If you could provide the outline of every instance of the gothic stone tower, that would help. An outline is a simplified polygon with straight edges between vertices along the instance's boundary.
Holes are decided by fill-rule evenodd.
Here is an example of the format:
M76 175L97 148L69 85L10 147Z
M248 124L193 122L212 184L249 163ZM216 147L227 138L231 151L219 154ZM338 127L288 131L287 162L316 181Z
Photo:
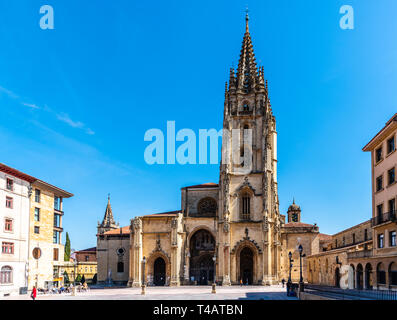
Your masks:
M241 281L256 284L273 284L278 280L281 250L280 235L280 219L277 186L277 161L276 150L277 142L276 123L271 108L267 83L264 79L264 67L257 68L248 24L249 18L247 13L246 20L246 31L244 35L237 71L231 68L229 86L226 85L224 109L222 159L220 173L218 224L218 271L223 277L223 284L237 283ZM236 148L234 142L239 135L241 142ZM252 135L252 142L242 139ZM232 129L237 129L237 134L232 133ZM225 135L225 128L229 132L229 136ZM235 161L236 155L239 160Z
M119 225L115 223L111 206L110 201L110 195L108 195L108 201L102 223L98 223L97 228L98 232L96 233L101 234L102 234L108 231L113 230L119 228Z

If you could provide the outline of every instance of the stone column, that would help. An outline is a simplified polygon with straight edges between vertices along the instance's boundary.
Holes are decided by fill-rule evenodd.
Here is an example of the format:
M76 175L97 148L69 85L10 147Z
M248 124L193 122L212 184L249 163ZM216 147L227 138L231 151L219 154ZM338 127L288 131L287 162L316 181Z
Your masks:
M133 277L132 282L133 280L132 286L135 287L140 287L141 285L141 281L142 269L141 265L142 255L142 220L138 217L133 220L134 235L133 248Z
M179 268L178 267L178 255L177 257L178 251L177 231L178 227L178 218L174 218L171 222L171 277L170 286L179 286L180 284L178 272Z
M135 237L133 224L133 220L131 218L130 225L130 240L129 265L129 277L127 286L130 287L134 286L133 285L134 273L133 274L134 256L134 237Z
M223 250L219 252L223 252L223 280L222 284L226 286L230 286L231 285L230 274L231 270L230 269L230 238L229 240L230 234L230 223L227 221L225 221L223 227L223 235L224 239Z

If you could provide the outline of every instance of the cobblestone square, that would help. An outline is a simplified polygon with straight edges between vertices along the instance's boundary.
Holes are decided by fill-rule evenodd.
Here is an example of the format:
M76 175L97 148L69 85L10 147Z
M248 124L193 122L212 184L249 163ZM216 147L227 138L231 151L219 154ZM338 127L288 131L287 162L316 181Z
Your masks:
M297 300L297 298L286 296L286 289L281 286L276 285L274 286L242 286L216 287L216 294L211 294L211 286L192 286L170 287L147 287L145 296L141 294L141 288L114 288L92 289L88 292L77 292L75 297L70 294L54 294L38 295L36 300L147 300L238 300ZM31 300L29 295L6 297L7 300Z

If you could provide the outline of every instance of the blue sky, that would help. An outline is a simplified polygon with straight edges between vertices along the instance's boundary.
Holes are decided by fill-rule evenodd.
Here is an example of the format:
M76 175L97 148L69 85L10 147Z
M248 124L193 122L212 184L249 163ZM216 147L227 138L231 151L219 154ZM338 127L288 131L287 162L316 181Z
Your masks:
M0 161L73 193L74 197L65 201L64 229L69 232L73 248L80 249L96 245L96 224L102 220L109 192L116 221L125 226L133 216L180 209L180 187L218 180L219 165L146 165L143 156L147 144L143 138L146 130L153 128L165 129L167 120L176 121L176 129L222 129L224 83L228 80L229 68L237 65L244 29L244 9L248 3L250 10L250 28L257 60L264 67L278 129L279 185L280 211L284 213L294 198L302 209L302 221L309 223L318 223L321 232L334 233L371 217L370 156L360 150L396 111L397 44L395 37L397 26L395 15L397 4L394 0L370 1L296 0L252 1L116 1L0 0L0 7L0 138L2 149ZM339 26L339 8L345 4L353 5L355 17L355 30L342 30ZM39 8L45 4L53 5L55 13L55 30L41 30Z

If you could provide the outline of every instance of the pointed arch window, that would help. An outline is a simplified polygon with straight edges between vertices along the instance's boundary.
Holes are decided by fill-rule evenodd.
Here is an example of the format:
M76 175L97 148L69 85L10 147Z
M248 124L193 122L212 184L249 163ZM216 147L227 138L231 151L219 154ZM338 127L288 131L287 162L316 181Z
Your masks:
M241 203L240 216L242 220L250 220L251 210L251 193L245 190L241 193Z

